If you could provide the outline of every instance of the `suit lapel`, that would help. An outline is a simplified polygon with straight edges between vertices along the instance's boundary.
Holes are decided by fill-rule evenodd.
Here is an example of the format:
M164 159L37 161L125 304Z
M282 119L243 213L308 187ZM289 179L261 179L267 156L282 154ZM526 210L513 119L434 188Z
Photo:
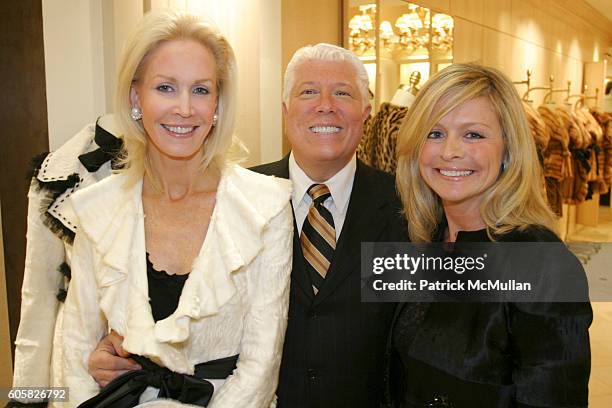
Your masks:
M299 286L306 297L311 302L315 297L311 282L306 268L304 256L303 256L300 238L297 232L297 228L295 224L295 217L294 220L294 236L293 259L293 267L291 279Z
M289 160L289 153L280 160L269 164L266 173L276 176L281 178L290 179L289 174L289 166L288 168Z
M294 219L293 259L293 263L291 279L296 283L310 303L313 300L314 296L313 290L306 269L297 227L294 214L293 221ZM288 165L289 161L289 154L279 161L271 163L267 165L257 167L256 170L261 171L266 174L268 174L283 178L289 179L289 169Z
M376 180L368 173L368 169L358 160L356 172L346 217L326 281L321 290L315 298L315 304L320 303L334 291L349 275L354 274L360 275L360 264L361 242L372 242L377 241L382 231L386 228L388 221L383 208L388 204L377 192Z

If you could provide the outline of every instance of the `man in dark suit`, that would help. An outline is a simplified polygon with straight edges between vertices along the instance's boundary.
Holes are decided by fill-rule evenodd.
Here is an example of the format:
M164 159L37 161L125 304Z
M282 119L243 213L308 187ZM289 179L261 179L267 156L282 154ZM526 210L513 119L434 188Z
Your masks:
M293 151L279 161L258 166L251 170L292 180L294 189L292 199L295 221L289 316L277 393L279 408L377 408L383 400L385 352L389 329L395 304L387 303L362 303L360 296L360 256L361 242L385 242L404 241L407 236L392 176L367 166L358 160L355 153L363 132L363 125L371 110L368 98L368 76L362 63L353 53L328 43L301 48L294 55L286 70L283 98L283 109L288 137ZM120 347L120 336L113 334L104 339L90 358L90 373L103 386L118 374L130 370L129 361L112 355L128 356ZM312 242L304 238L315 231L318 222L328 234L327 259L317 259L316 237L311 236ZM313 200L309 194L314 184L325 191ZM312 214L316 203L323 215L322 219Z
M368 77L362 62L347 50L326 43L300 49L294 55L287 68L284 87L283 106L287 135L292 147L291 153L279 161L255 167L254 171L291 179L294 187L292 199L296 224L294 238L289 315L277 394L279 408L362 407L378 407L383 397L385 349L394 303L361 303L360 298L360 242L406 240L406 233L392 176L367 166L358 160L355 153L363 132L363 124L371 109L368 99ZM303 236L313 203L306 190L313 184L324 184L331 194L323 204L333 216L336 244L323 280L311 271Z

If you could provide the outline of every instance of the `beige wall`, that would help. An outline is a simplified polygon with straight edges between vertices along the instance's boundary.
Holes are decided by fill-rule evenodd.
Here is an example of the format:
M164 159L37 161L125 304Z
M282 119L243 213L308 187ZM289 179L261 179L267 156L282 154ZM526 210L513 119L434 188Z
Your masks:
M12 382L12 363L10 339L9 328L6 284L4 258L2 226L1 217L0 218L0 388L6 388L10 386Z
M561 0L498 0L494 1L480 0L423 0L418 3L452 15L455 19L455 41L454 54L455 62L475 61L501 69L515 81L526 80L526 69L532 69L532 86L547 86L549 76L554 75L556 88L566 87L567 81L571 80L571 93L580 93L583 81L583 66L585 62L603 60L605 51L612 45L612 24L582 0L571 1ZM533 92L536 106L542 101L545 92ZM519 91L524 91L525 87L518 86ZM562 94L558 94L556 98L562 98Z
M281 0L282 33L282 65L283 71L295 51L302 46L324 42L341 45L342 35L341 31L342 9L342 0L312 0L308 1L298 0Z
M113 112L114 96L118 69L117 64L121 55L124 43L132 31L136 22L140 20L144 12L143 0L95 0L101 1L102 13L103 41L104 80L105 86L104 94L105 100L105 113Z
M283 73L294 52L302 46L324 42L342 45L342 0L312 0L308 1L298 0L281 0L282 39L282 69ZM283 133L283 153L287 152L290 148L285 135Z
M87 123L105 112L105 95L102 20L102 6L100 0L44 0L42 3L48 126L49 130L49 147L54 150L60 146Z

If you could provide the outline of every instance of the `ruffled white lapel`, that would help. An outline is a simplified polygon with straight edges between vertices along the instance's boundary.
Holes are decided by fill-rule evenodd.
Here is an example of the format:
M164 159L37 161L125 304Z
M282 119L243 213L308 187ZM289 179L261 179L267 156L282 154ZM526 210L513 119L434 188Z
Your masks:
M77 190L95 183L98 179L95 175L86 171L77 158L82 153L93 150L97 147L93 141L93 136L95 132L95 123L86 126L57 150L50 152L42 163L36 177L43 186L49 183L68 183L68 187L61 194L48 204L47 213L72 232L76 232L76 216L68 198ZM110 164L102 167L100 171L102 178L110 173Z
M83 172L83 168L79 161L75 159L82 153L93 149L95 146L92 141L95 133L95 124L90 124L85 127L58 149L49 153L43 162L37 175L37 179L44 183L67 180L70 175Z
M128 189L123 187L127 178L122 174L114 175L74 195L73 200L82 230L94 244L102 263L96 273L101 293L100 302L110 326L125 337L123 346L128 351L153 358L178 371L190 373L193 369L182 352L171 344L183 342L189 337L192 320L216 314L237 292L230 275L251 262L263 248L262 232L267 223L287 205L291 192L290 181L261 175L236 166L227 165L223 170L217 193L216 203L204 243L184 287L176 311L165 319L154 323L148 300L141 182Z

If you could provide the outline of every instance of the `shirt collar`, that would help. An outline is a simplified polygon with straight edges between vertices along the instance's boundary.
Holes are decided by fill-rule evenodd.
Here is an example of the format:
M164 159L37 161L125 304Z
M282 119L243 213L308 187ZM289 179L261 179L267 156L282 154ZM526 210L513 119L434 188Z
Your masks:
M352 189L356 168L356 156L354 155L348 163L339 171L329 179L321 183L314 182L299 166L296 161L292 151L289 158L289 175L293 185L292 201L296 207L303 199L310 205L311 200L307 193L307 189L313 184L325 184L330 191L334 204L341 215L346 212Z

